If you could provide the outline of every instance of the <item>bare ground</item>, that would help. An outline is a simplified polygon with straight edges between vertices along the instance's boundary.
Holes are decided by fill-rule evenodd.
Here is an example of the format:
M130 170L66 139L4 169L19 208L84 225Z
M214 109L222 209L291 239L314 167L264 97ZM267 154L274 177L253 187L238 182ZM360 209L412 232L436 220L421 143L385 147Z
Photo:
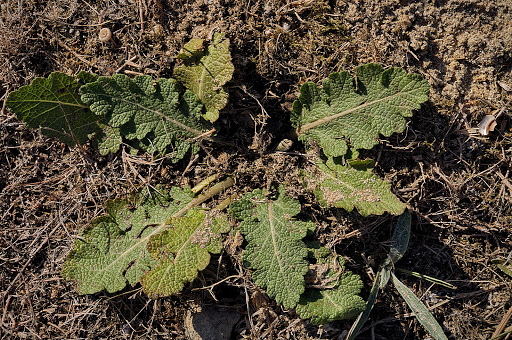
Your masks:
M167 186L193 184L210 174L235 173L237 184L230 193L247 191L260 186L269 187L285 179L304 204L304 213L318 221L318 236L326 245L349 258L349 267L363 277L366 297L384 253L396 219L389 216L365 217L333 209L323 211L300 187L297 176L298 156L267 154L289 128L288 115L301 83L321 80L336 70L352 71L361 63L376 62L422 74L431 84L430 101L414 114L406 133L383 140L381 145L365 154L378 160L377 173L391 182L396 193L414 212L412 241L400 266L455 284L455 291L402 273L400 277L432 311L451 339L489 339L497 329L511 326L507 318L512 290L510 277L496 267L496 261L507 261L511 255L512 195L511 173L512 135L510 120L512 93L512 3L508 1L337 1L305 0L291 1L151 0L22 2L5 0L0 3L0 98L36 78L58 70L73 75L82 69L106 76L116 72L169 77L178 51L190 37L206 37L219 30L229 36L236 72L230 86L230 100L221 120L223 132L233 135L238 147L217 149L207 145L199 158L173 165L167 160L121 153L102 158L89 146L73 149L28 129L3 107L0 116L0 237L0 330L3 338L101 339L148 338L184 338L184 315L202 304L239 308L244 315L231 338L283 338L342 339L351 322L334 322L320 329L276 305L250 282L250 273L240 266L241 246L234 238L226 238L225 254L180 295L151 301L136 287L116 295L78 296L71 284L60 279L60 267L78 232L93 218L103 213L105 199L127 196L129 192L162 182ZM429 337L396 292L389 288L382 293L360 339L421 339ZM484 115L501 113L496 130L484 138L475 129ZM100 43L97 32L107 26L114 32L115 43Z

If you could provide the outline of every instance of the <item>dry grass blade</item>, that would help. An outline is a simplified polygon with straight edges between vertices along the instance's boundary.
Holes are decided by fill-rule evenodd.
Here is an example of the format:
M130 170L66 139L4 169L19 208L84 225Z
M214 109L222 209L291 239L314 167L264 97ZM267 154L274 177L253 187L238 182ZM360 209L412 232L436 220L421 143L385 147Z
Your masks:
M512 308L511 306L500 322L492 335L491 339L499 339L501 336L505 335L504 331L506 326L509 322L512 317Z

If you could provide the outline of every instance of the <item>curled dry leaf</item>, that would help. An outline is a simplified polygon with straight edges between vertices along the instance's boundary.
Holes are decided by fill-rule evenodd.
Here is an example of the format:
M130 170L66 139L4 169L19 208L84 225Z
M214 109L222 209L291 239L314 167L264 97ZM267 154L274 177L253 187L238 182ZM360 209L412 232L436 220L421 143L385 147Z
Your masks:
M508 92L512 92L512 86L511 86L504 82L500 81L498 81L498 83L504 90Z
M496 126L496 117L493 115L485 115L479 125L478 129L481 135L487 136L490 132L494 130Z

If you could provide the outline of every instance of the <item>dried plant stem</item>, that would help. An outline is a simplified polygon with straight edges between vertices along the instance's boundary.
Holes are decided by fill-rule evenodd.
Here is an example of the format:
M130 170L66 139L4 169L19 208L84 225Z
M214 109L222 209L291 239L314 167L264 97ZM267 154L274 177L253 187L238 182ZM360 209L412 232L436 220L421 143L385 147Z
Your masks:
M217 194L225 190L230 187L234 184L234 180L232 177L228 177L228 178L221 182L215 185L209 189L204 193L198 196L191 201L184 207L182 209L175 213L173 217L178 217L185 213L193 207L198 205L202 203Z

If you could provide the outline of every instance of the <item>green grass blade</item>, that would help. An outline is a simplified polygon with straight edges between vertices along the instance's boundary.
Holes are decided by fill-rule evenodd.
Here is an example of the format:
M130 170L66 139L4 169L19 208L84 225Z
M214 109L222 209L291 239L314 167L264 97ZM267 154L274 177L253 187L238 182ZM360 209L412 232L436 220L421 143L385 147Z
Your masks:
M399 271L418 278L423 279L436 284L452 289L457 289L457 287L449 283L439 279L426 275L417 272L411 271L401 268L399 268L395 267L395 270Z
M375 303L378 295L379 289L380 284L381 286L381 273L389 269L382 268L377 274L373 285L367 302L364 311L360 313L350 329L348 334L346 340L353 340L358 334L361 328L367 321Z
M493 260L492 262L502 271L506 274L512 277L512 270L510 269L511 267L506 265L506 262L501 260Z
M401 282L392 272L391 275L393 283L400 294L404 299L415 315L418 320L425 328L434 339L439 340L443 340L447 338L438 322L435 319L431 313L427 308L412 291Z
M490 340L495 340L499 339L505 335L512 333L512 330L508 330L510 331L506 331L495 336L489 339Z

